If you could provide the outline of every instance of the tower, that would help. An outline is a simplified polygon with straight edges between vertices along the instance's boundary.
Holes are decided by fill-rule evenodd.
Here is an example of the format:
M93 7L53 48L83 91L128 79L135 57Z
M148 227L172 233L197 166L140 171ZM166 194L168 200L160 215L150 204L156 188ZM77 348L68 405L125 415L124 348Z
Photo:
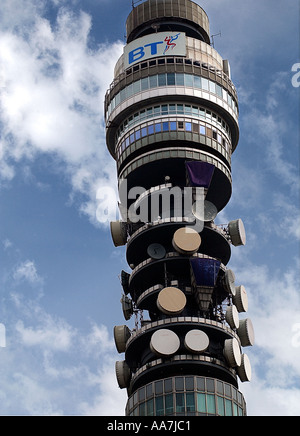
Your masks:
M231 80L229 62L223 59L210 44L209 23L207 15L200 6L189 0L148 0L135 6L127 19L127 43L115 69L114 79L105 97L106 136L108 149L116 161L119 183L121 221L111 222L111 232L115 246L126 245L126 256L131 272L121 272L121 283L124 291L121 302L125 319L129 320L133 314L136 318L135 328L131 330L125 325L116 326L113 332L118 353L125 353L124 359L116 362L116 375L120 388L127 388L129 398L125 409L128 416L191 415L246 415L246 403L238 388L238 379L242 382L251 381L251 366L243 348L254 344L253 326L249 318L240 319L239 314L248 310L247 294L244 287L236 285L234 272L227 267L231 254L231 246L246 245L244 223L239 219L222 226L214 224L215 217L228 203L232 194L231 155L237 146L239 137L237 92Z

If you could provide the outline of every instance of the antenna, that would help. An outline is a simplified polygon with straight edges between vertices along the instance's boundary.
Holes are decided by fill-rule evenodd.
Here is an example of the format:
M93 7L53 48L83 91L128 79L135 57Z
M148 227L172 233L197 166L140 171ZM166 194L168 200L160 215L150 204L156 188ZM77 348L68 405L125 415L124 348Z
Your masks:
M214 37L219 36L221 37L222 35L221 36L221 31L219 31L219 33L212 35L211 36L211 44L213 48L215 48L214 41Z
M132 8L134 9L136 5L142 2L144 0L132 0Z

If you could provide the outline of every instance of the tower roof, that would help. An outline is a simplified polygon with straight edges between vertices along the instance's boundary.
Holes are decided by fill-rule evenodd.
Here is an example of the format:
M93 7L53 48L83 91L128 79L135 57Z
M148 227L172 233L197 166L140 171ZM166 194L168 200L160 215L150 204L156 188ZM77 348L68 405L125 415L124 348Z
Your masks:
M126 22L127 38L128 43L139 37L159 31L177 30L185 32L189 36L202 40L209 44L210 43L209 28L209 21L206 13L199 5L189 0L148 0L135 7L129 15Z

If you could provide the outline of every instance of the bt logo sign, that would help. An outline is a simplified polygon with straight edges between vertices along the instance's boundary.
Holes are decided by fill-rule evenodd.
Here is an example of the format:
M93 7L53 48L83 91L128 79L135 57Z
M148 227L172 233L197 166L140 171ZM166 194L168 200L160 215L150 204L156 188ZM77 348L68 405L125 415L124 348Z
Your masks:
M146 60L152 57L173 55L180 56L186 56L186 48L185 33L165 32L161 32L143 37L133 41L124 48L125 64L125 68L129 67L143 59Z

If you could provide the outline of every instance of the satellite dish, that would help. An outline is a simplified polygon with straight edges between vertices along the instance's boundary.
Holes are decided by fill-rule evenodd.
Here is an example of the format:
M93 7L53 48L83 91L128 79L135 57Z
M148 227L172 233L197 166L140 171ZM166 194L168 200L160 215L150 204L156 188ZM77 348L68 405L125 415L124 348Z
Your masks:
M246 234L244 225L242 219L237 219L239 220L230 221L228 225L228 229L232 244L236 246L246 245Z
M126 224L122 221L112 221L114 222L110 222L110 226L111 234L113 241L113 242L116 247L125 245L127 241L127 237L126 230L127 229Z
M237 369L237 373L242 383L243 382L251 382L252 372L250 361L247 355L246 354L242 354L241 364Z
M218 211L215 205L209 201L208 200L204 200L204 204L203 205L203 201L195 201L192 207L192 212L196 219L200 221L208 222L213 221L216 217L218 213Z
M151 258L155 260L159 260L164 258L166 254L166 250L161 244L157 243L152 243L154 244L149 245L147 249L147 253Z
M133 304L131 299L124 295L123 295L120 301L121 301L123 313L125 320L128 321L131 317L133 313Z
M240 320L240 325L238 329L237 328L237 333L241 341L241 345L244 347L251 346L253 346L255 342L255 337L253 325L251 319L247 318L248 319Z
M225 318L227 322L232 329L237 329L239 326L239 320L238 311L235 305L233 305L227 307Z
M121 273L121 284L124 291L126 295L129 293L129 282L130 274L122 270Z
M209 345L209 338L206 333L200 330L195 329L188 332L185 337L184 344L185 346L190 352L198 354L206 351Z
M176 333L171 330L167 329L159 329L152 335L150 343L150 347L151 351L159 356L170 356L176 353L180 346L180 340Z
M230 269L227 269L225 272L223 282L224 286L228 293L233 295L234 296L236 292L235 283L235 276L234 272Z
M167 315L171 316L175 316L181 313L184 309L186 305L187 300L185 294L179 289L175 287L166 287L160 291L157 300L157 306L160 311Z
M234 339L229 339L225 340L224 347L224 355L230 367L234 368L240 366L241 364L241 353L240 346L236 338L232 338Z
M172 242L174 249L181 254L187 255L191 255L197 252L201 244L201 238L198 232L192 228L186 227L182 227L177 230L174 234Z
M123 389L128 387L131 379L131 371L126 361L117 361L115 365L115 369L116 373L117 381L120 388Z
M248 308L248 298L247 293L244 286L242 285L235 288L236 292L235 296L233 296L233 302L237 308L238 312L247 312Z
M125 352L126 348L126 344L131 335L131 332L129 328L125 325L120 325L122 326L115 326L114 329L114 338L116 347L118 352L121 353Z

